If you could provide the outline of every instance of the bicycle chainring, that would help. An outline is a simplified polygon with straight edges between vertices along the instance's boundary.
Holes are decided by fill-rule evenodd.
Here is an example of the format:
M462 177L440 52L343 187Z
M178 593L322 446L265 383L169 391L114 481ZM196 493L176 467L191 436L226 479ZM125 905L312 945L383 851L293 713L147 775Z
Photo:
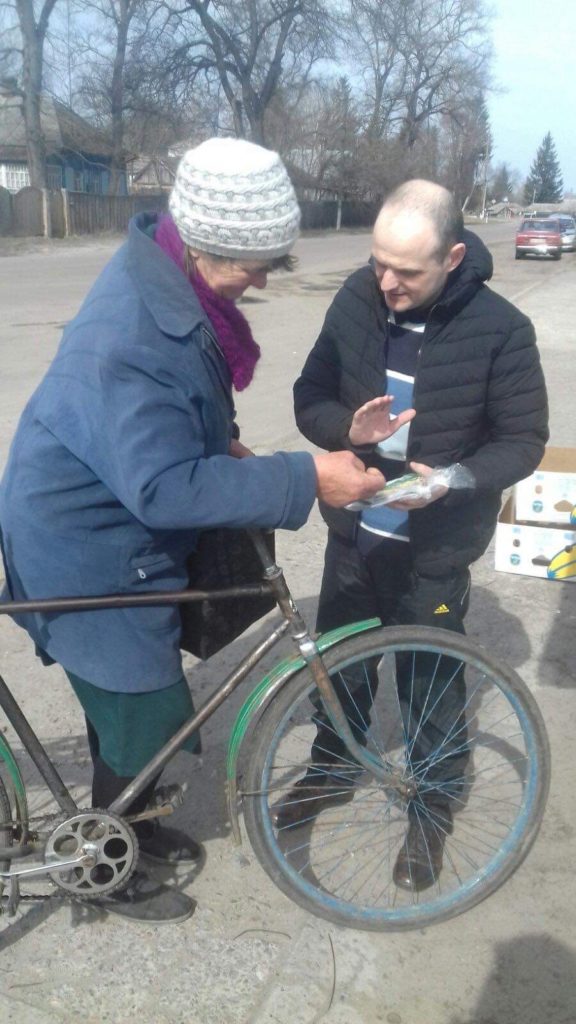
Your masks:
M65 871L49 872L49 876L57 886L78 899L93 899L109 894L126 884L135 869L138 859L138 842L133 829L121 818L106 810L93 809L80 811L59 824L51 833L46 843L44 854L45 864L50 865L69 860L81 853L85 855L86 862L72 867Z

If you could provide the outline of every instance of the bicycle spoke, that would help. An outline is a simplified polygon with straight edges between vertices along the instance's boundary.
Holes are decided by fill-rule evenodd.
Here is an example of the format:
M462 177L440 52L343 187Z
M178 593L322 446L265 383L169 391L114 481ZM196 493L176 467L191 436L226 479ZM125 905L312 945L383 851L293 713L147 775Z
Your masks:
M443 634L442 643L434 649L435 630L420 630L427 642L410 646L406 629L381 630L382 647L374 634L347 641L333 653L331 674L354 734L384 764L393 765L414 788L407 799L400 796L402 789L380 781L351 757L335 729L318 710L318 695L309 672L302 670L299 687L265 712L269 726L260 743L259 793L247 810L250 833L265 864L268 858L275 864L273 876L291 896L330 920L371 928L412 926L451 915L479 900L519 863L535 831L533 822L542 810L541 774L532 761L544 734L515 676L512 685L491 660L462 637ZM259 817L269 821L265 833L260 832Z

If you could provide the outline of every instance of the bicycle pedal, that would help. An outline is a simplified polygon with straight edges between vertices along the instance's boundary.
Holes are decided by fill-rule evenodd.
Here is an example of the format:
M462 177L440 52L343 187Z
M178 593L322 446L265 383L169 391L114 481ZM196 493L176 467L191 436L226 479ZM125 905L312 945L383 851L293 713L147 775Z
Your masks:
M151 804L154 807L170 807L174 810L179 807L184 803L185 793L184 787L177 783L173 783L160 786L153 793Z

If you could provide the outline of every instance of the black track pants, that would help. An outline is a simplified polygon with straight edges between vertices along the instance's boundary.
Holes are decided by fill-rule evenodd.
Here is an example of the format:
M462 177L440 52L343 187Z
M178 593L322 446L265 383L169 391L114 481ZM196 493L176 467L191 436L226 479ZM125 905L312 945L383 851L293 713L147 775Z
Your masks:
M400 541L382 540L361 554L357 546L329 533L317 621L318 632L325 632L351 622L377 617L386 625L421 625L443 628L464 634L463 622L469 603L470 575L467 570L441 578L420 577L412 570L410 544ZM399 700L413 768L417 772L419 763L426 764L426 785L437 782L439 791L451 795L458 794L468 756L464 718L458 720L465 702L465 684L462 672L451 659L443 658L439 669L435 656L419 654L414 664L410 656L396 655L396 675ZM353 731L359 742L365 743L373 697L377 688L376 664L366 662L347 671L345 680L335 683ZM343 743L335 733L323 712L319 710L317 717L318 733L312 751L312 763L333 763L343 756L349 762ZM429 759L442 743L442 755L432 767ZM429 686L432 675L434 680L432 693Z

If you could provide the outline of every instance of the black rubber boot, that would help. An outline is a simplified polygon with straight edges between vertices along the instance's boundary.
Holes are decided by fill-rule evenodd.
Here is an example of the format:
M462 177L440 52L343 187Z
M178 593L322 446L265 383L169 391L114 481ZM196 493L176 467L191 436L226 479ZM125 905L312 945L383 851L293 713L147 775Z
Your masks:
M202 848L195 840L176 829L161 826L157 820L151 819L134 823L132 827L137 836L141 854L152 861L173 866L179 864L194 863L201 858ZM107 808L132 780L132 777L118 777L98 755L94 759L94 775L92 797L94 807ZM158 779L158 775L132 803L127 814L137 814L149 806Z
M126 920L138 923L158 924L171 924L183 922L193 914L196 906L195 901L174 887L166 885L141 871L136 871L125 888L93 902L106 912L120 916Z
M173 866L189 864L199 861L202 855L202 847L193 839L178 829L161 826L157 820L149 820L133 824L138 840L141 854L146 858L157 863Z
M150 877L145 871L136 870L125 888L93 902L108 913L116 914L130 921L153 924L166 924L182 922L191 916L196 906L195 901L177 889ZM93 807L107 808L133 778L117 776L97 754L93 756L94 770L92 793ZM152 834L163 832L154 821L136 822L133 827L142 853L146 856L146 845ZM147 807L157 781L156 777L132 803L128 813L137 814ZM192 841L194 846L200 855L200 848Z

